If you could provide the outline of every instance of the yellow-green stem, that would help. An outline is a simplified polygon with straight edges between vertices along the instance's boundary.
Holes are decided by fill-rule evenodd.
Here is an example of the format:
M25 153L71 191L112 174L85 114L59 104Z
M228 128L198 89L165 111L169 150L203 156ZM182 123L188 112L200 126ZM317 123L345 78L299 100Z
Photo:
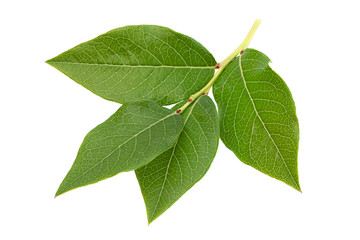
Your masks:
M250 42L256 31L261 22L261 20L256 20L249 32L244 40L236 50L232 53L224 60L218 64L219 68L211 79L201 90L194 94L190 96L189 101L176 111L176 112L180 114L195 100L200 96L204 94L208 94L212 86L218 78L227 65L238 55L248 47Z

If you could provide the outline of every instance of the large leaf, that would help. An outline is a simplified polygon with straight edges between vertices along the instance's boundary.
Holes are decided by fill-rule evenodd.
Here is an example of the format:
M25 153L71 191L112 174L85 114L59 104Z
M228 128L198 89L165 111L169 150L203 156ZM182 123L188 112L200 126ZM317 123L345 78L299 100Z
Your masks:
M172 104L182 100L201 89L213 75L216 62L212 55L199 43L191 38L165 27L145 25L129 26L112 30L92 40L79 45L63 53L47 62L92 92L106 99L121 103L144 100L152 100L164 105Z
M141 167L172 146L177 138L183 126L183 120L182 116L151 101L141 102L125 104L114 114L107 120L90 131L85 138L80 148L74 164L58 189L56 196L73 189L82 186L97 182L115 175L120 172L132 170Z
M148 222L150 223L164 212L174 203L189 189L204 176L215 156L218 144L219 136L219 126L218 118L215 106L211 99L207 96L201 96L196 102L192 103L189 108L184 111L183 115L185 119L184 127L174 146L157 157L147 165L135 171L139 182L146 206L148 218Z
M264 173L282 181L300 191L297 166L297 158L299 138L299 130L298 121L296 116L295 105L290 91L283 80L268 66L270 60L261 52L251 49L247 49L243 54L232 61L225 70L214 85L213 93L218 106L220 119L221 138L225 145L236 154L239 159L245 163L250 165Z

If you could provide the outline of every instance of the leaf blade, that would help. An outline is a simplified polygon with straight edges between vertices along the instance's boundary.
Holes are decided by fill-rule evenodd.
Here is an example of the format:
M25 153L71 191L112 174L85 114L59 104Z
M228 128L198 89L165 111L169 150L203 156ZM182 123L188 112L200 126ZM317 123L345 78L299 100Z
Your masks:
M79 45L46 62L56 68L75 81L96 94L108 100L122 103L145 100L152 100L164 105L175 103L186 98L203 87L212 76L216 62L212 55L199 43L189 37L164 27L148 25L140 25L136 26L129 26L112 30L94 39Z
M197 182L203 177L209 168L216 153L219 139L219 130L217 112L214 104L208 96L202 96L192 104L183 114L185 119L185 123L183 129L174 146L157 157L148 164L141 168L135 170L144 199L146 206L149 224L163 213L170 207L187 191Z
M148 101L125 104L107 120L90 131L85 138L80 148L75 161L72 167L61 184L55 196L57 196L73 189L100 181L113 176L121 172L133 170L144 165L173 145L182 127L183 121L182 117L168 109L162 107L154 102Z
M284 182L301 192L298 175L297 166L297 156L299 140L299 129L295 106L291 93L285 83L269 66L269 58L260 52L253 49L247 49L242 55L229 64L217 81L214 85L213 93L219 109L221 132L221 139L228 148L233 151L238 158L245 163L268 175Z

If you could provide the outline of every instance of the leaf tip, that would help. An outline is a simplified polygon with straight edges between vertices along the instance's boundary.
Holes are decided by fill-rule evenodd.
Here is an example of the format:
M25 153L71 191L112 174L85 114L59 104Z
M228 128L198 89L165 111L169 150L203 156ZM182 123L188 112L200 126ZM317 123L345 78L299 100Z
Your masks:
M60 193L60 194L57 192L54 197L54 199L55 199L63 193Z
M45 61L45 63L50 65L51 59L49 59Z
M148 222L148 226L150 226L150 224L156 219L152 217L150 219L149 215L147 219Z
M57 199L61 194L62 196L62 193L60 194L55 194L54 199Z
M68 191L70 190L65 190L61 188L61 185L55 194L54 199Z
M148 212L147 217L148 225L149 227L151 223L161 215L160 213L160 215L153 213L154 214L150 214Z
M46 59L45 63L51 65L49 66L53 66L54 58L52 58L47 60Z
M299 182L297 182L296 185L292 185L293 188L299 192L302 193L302 192Z

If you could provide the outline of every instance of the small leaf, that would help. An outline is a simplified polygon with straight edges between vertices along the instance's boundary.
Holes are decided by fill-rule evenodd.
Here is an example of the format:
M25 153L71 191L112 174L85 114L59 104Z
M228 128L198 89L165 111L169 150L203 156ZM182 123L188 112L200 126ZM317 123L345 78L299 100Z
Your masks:
M154 102L148 101L125 104L114 114L107 120L90 131L85 138L80 148L74 164L58 189L56 196L78 187L88 185L113 176L119 173L136 169L146 164L173 145L179 134L183 126L183 117L170 110L160 106Z
M150 223L163 213L197 182L201 179L209 168L216 153L219 139L219 126L218 118L215 106L211 99L207 96L202 96L188 108L184 111L183 115L185 123L182 131L174 146L157 157L147 165L135 171L139 182L146 206L148 218L148 222Z
M234 59L227 67L214 85L213 93L218 106L220 119L221 139L228 148L233 151L240 160L266 174L282 181L300 191L300 186L298 178L297 162L297 158L299 138L299 129L295 106L291 93L285 83L268 65L270 60L261 52L251 49L247 49L241 56Z
M121 103L144 100L153 100L162 105L169 105L185 99L202 88L214 74L216 62L212 55L199 43L191 38L165 27L146 25L128 26L112 30L90 41L81 44L63 53L47 62L92 92L106 99Z

